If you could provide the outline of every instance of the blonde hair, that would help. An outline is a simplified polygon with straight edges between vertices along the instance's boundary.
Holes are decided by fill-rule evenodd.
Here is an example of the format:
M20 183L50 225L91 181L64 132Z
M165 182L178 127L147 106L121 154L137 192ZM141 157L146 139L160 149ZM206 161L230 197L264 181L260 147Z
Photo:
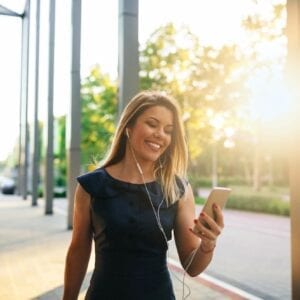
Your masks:
M181 197L183 193L183 186L181 180L186 179L187 161L188 161L187 148L184 133L183 124L181 120L179 107L177 103L172 97L168 96L164 93L155 91L142 91L132 98L125 108L121 115L120 120L115 133L110 150L103 164L103 168L114 164L122 160L125 154L126 144L127 138L125 134L126 128L134 125L137 118L147 109L154 106L162 106L170 110L173 115L173 131L170 145L155 164L155 178L161 185L164 196L168 204L173 203Z

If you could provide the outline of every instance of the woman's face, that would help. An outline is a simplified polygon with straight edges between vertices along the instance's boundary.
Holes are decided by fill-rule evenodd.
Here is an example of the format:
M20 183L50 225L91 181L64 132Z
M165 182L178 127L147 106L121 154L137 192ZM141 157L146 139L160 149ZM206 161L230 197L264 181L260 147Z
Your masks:
M145 110L137 119L133 127L129 128L129 141L133 151L138 161L140 162L145 161L143 162L149 161L154 162L161 156L171 143L172 134L174 126L173 121L173 115L170 110L163 106L154 106Z

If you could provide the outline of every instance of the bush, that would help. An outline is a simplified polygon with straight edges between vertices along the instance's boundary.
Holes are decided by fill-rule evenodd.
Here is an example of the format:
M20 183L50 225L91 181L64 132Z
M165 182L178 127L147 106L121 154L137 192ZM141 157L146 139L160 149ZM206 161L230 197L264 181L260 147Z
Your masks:
M211 177L205 177L193 176L189 176L189 181L194 189L197 190L197 188L202 187L200 188L206 187L211 188L212 186L212 181ZM241 177L223 177L225 178L220 177L219 179L218 177L218 186L222 186L225 187L233 185L238 185L243 186L247 185L247 183L245 179Z
M212 185L212 182L210 178L206 177L189 176L189 181L192 187L196 190L200 187L209 187L209 189Z
M278 198L270 197L271 196L257 195L234 194L230 196L226 206L228 208L240 210L257 212L289 216L290 211L289 208L289 202L286 202Z
M289 192L287 188L270 187L264 187L260 192L253 191L251 187L243 186L231 186L232 190L228 201L226 205L227 208L239 210L256 212L287 216L291 215L290 214L290 205L289 201L283 200L283 195L285 195ZM196 196L196 204L203 204L205 201L205 199Z
M53 195L53 197L58 198L65 198L67 195L67 191L66 187L58 186L54 186ZM39 186L38 191L38 197L42 197L44 196L43 187L44 186Z

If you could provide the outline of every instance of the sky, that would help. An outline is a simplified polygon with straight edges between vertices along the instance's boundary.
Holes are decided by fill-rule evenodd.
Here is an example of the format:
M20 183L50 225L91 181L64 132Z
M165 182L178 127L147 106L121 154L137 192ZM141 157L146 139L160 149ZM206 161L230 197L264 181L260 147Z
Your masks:
M139 41L142 45L154 30L163 25L172 22L178 25L187 25L194 34L198 35L202 43L218 47L225 43L238 42L242 43L244 38L241 27L241 19L253 10L253 0L247 0L162 0L139 0ZM10 17L0 16L0 36L1 40L0 57L0 134L1 141L0 154L0 161L5 160L18 138L19 124L19 109L21 34L21 23L19 19ZM103 1L95 0L83 0L82 5L82 27L81 78L85 77L93 65L99 64L104 72L108 73L115 79L117 75L118 25L118 0ZM54 84L54 110L56 115L65 114L69 102L61 100L69 98L69 68L70 40L69 36L70 24L70 1L56 1L55 75ZM47 25L48 16L46 8L50 0L43 0L41 16L42 21L41 26L40 73L40 117L45 113L47 94L47 40L48 36ZM6 5L22 12L22 7L11 4L23 2L18 0L0 1L0 4ZM34 55L31 55L29 61L30 69L29 80L34 83L33 60ZM29 87L29 98L34 99L34 87ZM29 120L32 116L33 106L29 102ZM34 39L33 32L31 43Z

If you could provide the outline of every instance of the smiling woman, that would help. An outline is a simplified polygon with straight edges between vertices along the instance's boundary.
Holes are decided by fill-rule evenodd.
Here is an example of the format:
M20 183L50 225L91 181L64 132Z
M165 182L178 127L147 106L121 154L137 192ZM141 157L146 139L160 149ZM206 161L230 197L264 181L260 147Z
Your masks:
M187 158L187 150L182 122L179 109L175 100L165 93L154 91L142 91L130 100L121 116L108 157L98 169L78 177L78 184L75 199L73 234L66 261L64 295L65 300L77 298L91 252L92 238L96 247L96 257L95 268L85 299L140 299L149 300L156 299L175 300L171 279L167 266L168 241L171 240L173 231L179 257L185 272L192 276L196 276L206 268L211 261L217 238L220 234L224 225L222 212L219 206L214 205L216 220L203 213L199 218L209 225L209 229L195 218L195 206L192 189L186 180ZM193 229L195 223L197 230Z

